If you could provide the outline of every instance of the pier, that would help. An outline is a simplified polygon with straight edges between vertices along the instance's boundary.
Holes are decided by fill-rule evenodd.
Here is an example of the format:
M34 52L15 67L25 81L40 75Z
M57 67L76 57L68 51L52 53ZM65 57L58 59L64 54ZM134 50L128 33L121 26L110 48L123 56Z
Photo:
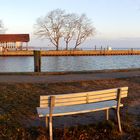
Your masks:
M136 50L130 49L132 50L61 50L57 51L53 50L41 50L41 56L99 56L114 55L140 55L140 50ZM33 55L33 50L20 50L22 51L18 50L20 51L12 51L0 52L0 56L33 56L34 54Z

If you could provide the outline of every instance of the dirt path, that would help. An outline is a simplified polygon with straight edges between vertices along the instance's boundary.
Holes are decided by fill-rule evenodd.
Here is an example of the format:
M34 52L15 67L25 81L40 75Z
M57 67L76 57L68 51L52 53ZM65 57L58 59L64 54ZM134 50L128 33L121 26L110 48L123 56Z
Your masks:
M120 72L105 72L81 73L69 74L53 75L46 74L46 75L26 75L8 74L0 75L0 83L32 83L53 83L64 82L68 82L85 81L90 81L94 80L109 79L122 78L131 77L140 76L140 70L136 71Z

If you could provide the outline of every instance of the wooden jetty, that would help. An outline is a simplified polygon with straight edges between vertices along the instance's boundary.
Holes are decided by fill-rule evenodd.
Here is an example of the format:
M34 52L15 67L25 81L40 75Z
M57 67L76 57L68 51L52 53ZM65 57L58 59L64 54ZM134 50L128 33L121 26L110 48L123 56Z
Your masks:
M49 50L47 51L41 50L41 55L44 56L100 56L104 55L102 56L111 55L140 55L140 50L136 50L130 49L132 50L58 50L60 51ZM14 51L0 52L0 56L33 56L33 50L24 50L20 51Z

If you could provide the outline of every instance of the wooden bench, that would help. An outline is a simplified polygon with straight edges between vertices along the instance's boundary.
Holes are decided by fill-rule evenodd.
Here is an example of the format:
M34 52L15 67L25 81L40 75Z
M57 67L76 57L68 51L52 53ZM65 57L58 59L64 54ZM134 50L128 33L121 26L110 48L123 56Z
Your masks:
M93 91L80 93L64 94L58 95L40 96L40 107L37 107L37 110L39 117L46 117L46 127L50 126L49 127L50 140L54 139L53 138L52 123L52 117L55 116L71 115L74 114L85 113L103 110L106 110L106 118L108 121L109 117L109 109L114 108L116 108L117 117L119 130L120 132L122 131L121 127L120 116L120 112L119 114L120 109L123 105L121 102L121 98L127 97L128 89L128 87L119 87L121 88L107 89L108 90ZM49 118L49 122L48 124L48 120Z

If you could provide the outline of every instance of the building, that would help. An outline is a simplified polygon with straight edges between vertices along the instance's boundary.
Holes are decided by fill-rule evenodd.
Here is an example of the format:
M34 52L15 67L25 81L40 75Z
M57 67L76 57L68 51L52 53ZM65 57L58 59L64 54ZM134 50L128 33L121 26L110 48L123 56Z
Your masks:
M30 42L29 34L0 34L0 51L4 51L17 50L21 50L24 48L22 47L27 47L28 45L29 40Z

